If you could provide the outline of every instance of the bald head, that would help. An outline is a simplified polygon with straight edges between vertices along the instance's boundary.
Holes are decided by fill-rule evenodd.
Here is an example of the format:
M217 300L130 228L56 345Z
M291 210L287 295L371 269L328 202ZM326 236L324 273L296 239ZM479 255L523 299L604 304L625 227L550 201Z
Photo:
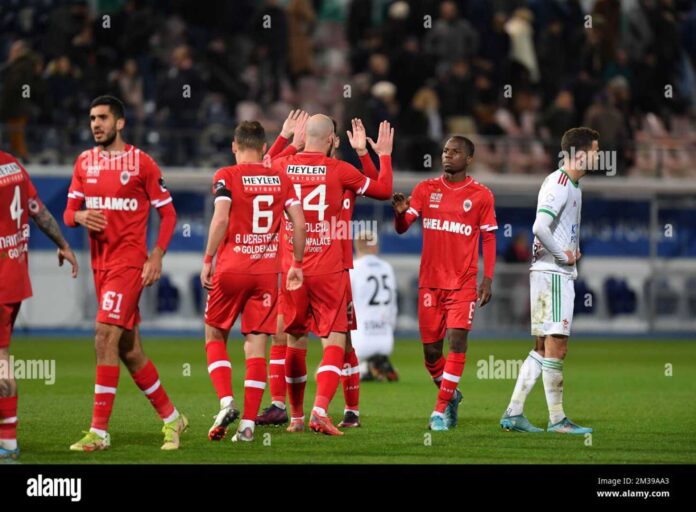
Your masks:
M334 133L334 124L330 117L322 114L317 114L310 117L307 123L306 130L306 150L315 151L320 151L325 152L327 148L331 145L331 137Z
M356 252L359 257L369 254L378 254L379 250L379 239L377 233L367 229L357 235L354 242Z

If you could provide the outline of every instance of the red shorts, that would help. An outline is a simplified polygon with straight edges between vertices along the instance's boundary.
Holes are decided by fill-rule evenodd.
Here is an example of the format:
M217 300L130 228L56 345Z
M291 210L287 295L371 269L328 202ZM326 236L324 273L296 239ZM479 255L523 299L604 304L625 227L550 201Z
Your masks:
M284 331L295 336L300 336L312 331L318 336L322 338L328 337L330 332L348 332L348 325L346 283L345 270L336 273L313 276L304 276L304 283L298 290L290 291L286 289L285 274L281 282L283 299L281 312L284 316Z
M119 326L127 330L131 330L141 322L138 304L143 289L142 282L142 267L123 267L114 269L93 269L95 287L98 303L97 322Z
M224 330L228 330L232 327L241 312L242 317L241 330L242 334L257 333L274 334L276 330L276 323L278 288L278 278L276 273L268 274L245 274L229 272L219 272L214 274L213 281L213 287L208 296L205 314L205 321L208 325Z
M465 286L457 290L419 288L419 304L418 308L419 328L422 342L426 344L436 342L445 338L447 329L452 328L471 330L477 302L476 282L473 278L473 286Z
M10 344L13 327L21 305L21 300L20 302L0 304L0 348L8 348Z

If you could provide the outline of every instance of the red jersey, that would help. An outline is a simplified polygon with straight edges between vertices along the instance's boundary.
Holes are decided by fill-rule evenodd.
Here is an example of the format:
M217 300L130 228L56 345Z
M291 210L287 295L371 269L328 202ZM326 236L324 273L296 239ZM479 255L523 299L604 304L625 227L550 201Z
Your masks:
M0 289L0 304L19 302L31 296L32 292L28 269L29 216L35 216L42 206L36 190L31 181L27 172L15 158L7 153L0 151L0 274L2 278Z
M126 266L142 267L147 259L146 233L150 207L159 208L173 201L166 187L159 167L149 155L131 145L126 144L124 152L114 156L102 152L97 148L85 151L77 158L68 195L69 206L78 211L84 202L87 209L99 210L106 216L107 226L102 232L89 231L92 265L93 269L109 269Z
M488 188L468 176L462 183L450 183L442 176L420 182L413 190L409 209L404 213L404 219L408 226L418 217L422 217L423 245L419 277L419 288L459 289L472 275L476 276L478 269L479 239L481 231L492 231L498 229L494 208L494 196Z
M215 174L213 180L213 193L216 201L231 201L230 218L227 233L217 252L217 271L254 274L280 273L279 233L283 212L291 206L299 203L292 185L288 178L275 167L267 167L262 163L245 163L219 169Z
M307 233L303 271L305 275L320 275L343 271L346 267L344 260L345 241L350 242L349 223L345 222L345 213L343 207L344 194L349 191L357 195L364 195L385 200L391 196L393 175L390 156L381 157L379 180L371 180L350 164L327 156L318 152L304 152L277 160L272 163L287 174L293 184L304 211ZM284 255L283 265L286 269L292 260L292 222L286 221L283 237Z

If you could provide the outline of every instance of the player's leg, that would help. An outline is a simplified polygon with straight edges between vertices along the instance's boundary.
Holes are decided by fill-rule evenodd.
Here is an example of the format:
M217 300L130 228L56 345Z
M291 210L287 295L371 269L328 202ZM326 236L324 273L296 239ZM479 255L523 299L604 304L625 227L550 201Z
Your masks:
M313 284L312 279L305 276L303 286L294 291L285 290L285 280L282 281L281 297L279 299L279 312L283 317L283 330L286 334L287 346L285 361L285 377L291 414L290 423L287 432L303 432L305 427L304 406L304 399L307 377L307 367L306 358L308 341L307 336L310 324L308 310L310 309L308 291Z
M423 346L425 365L435 385L439 389L446 361L443 355L443 344L446 331L446 317L440 303L440 291L432 289L419 288L419 303L418 307L419 329Z
M144 352L140 335L139 327L136 323L132 329L124 331L119 342L119 357L129 371L134 382L150 402L164 424L162 430L165 437L162 449L167 450L177 449L180 444L180 435L188 426L188 419L179 412L173 404L160 381L159 375L156 367Z
M246 334L244 348L246 363L246 372L244 384L244 402L243 415L239 425L237 433L233 436L232 441L252 441L255 427L255 423L266 386L266 343L269 336L265 333L254 332Z
M74 451L95 451L107 449L110 445L110 437L108 433L108 425L112 410L119 378L119 342L124 329L120 326L104 323L97 320L95 334L96 370L96 376L94 400L92 420L90 429L83 438L69 447Z
M14 323L20 308L21 302L8 304L0 304L0 367L10 371L3 373L7 376L0 379L0 459L15 459L19 457L19 448L17 442L17 402L18 398L16 382L11 371L9 348Z
M547 430L560 433L579 434L591 433L592 429L576 425L566 417L563 407L563 391L564 381L563 372L573 314L574 300L574 282L569 275L551 274L551 300L552 320L546 327L546 338L544 344L544 357L542 363L542 376L549 414L549 421Z
M346 280L343 272L308 278L310 303L317 336L322 337L323 356L317 372L317 389L309 427L316 432L322 432L329 435L341 435L344 434L333 425L328 415L329 405L337 390L340 382L341 372L345 358L346 334L348 330L348 315L346 285Z
M351 330L346 332L346 344L344 361L341 378L345 403L343 420L339 423L339 427L351 428L360 427L359 410L360 382L360 367L356 351L352 343Z
M542 372L542 363L544 356L544 336L536 336L534 349L530 351L520 368L516 383L509 404L500 420L500 425L502 429L506 431L527 432L543 432L543 430L531 424L524 414L523 410L526 399L540 376Z
M271 396L271 405L265 409L256 419L256 425L280 425L288 422L288 417L285 403L287 391L285 368L287 348L287 336L283 329L284 322L283 313L277 314L277 324L275 334L271 336L271 344L269 362L269 388ZM279 304L279 311L282 309Z
M307 369L306 356L308 343L307 334L297 334L287 333L287 347L285 372L291 415L290 425L287 430L290 432L299 432L304 431L304 399L307 377Z
M434 410L431 416L431 430L441 430L440 419L444 419L445 430L456 426L458 421L457 410L462 397L458 389L458 385L464 368L468 346L468 329L460 328L448 328L448 335L449 348Z
M213 424L209 430L208 436L211 441L217 441L223 439L227 431L228 426L238 418L240 413L234 398L232 383L232 366L227 349L227 343L229 332L244 304L246 299L246 287L252 283L247 282L248 276L224 272L217 272L213 279L213 287L208 294L205 316L205 346L208 372L219 401L219 409L215 416Z

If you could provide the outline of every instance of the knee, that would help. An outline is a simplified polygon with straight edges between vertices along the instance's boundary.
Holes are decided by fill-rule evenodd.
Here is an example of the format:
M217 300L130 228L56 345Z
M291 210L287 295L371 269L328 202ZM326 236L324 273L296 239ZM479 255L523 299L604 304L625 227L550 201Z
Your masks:
M16 382L12 379L0 379L0 397L2 398L11 397L16 395Z
M442 351L438 344L426 344L423 346L424 350L424 354L426 362L432 364L436 362L442 355Z
M468 331L464 331L460 332L451 332L449 343L449 347L450 351L458 353L465 353L468 348Z
M271 336L271 344L275 346L283 346L287 345L287 337L286 333L281 331L281 332L275 334Z

